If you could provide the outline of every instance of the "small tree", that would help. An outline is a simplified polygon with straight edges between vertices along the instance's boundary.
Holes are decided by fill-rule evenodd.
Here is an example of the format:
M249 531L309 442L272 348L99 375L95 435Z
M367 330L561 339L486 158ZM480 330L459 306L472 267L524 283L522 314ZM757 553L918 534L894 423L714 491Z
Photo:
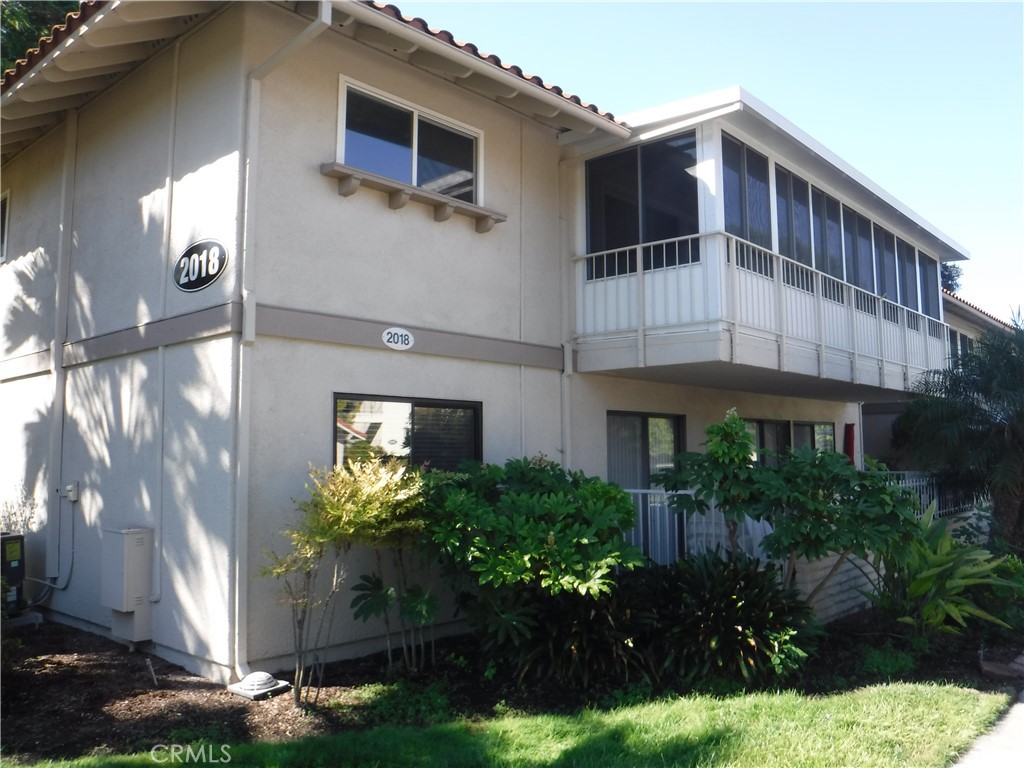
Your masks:
M738 551L738 529L740 522L749 517L757 518L760 514L758 480L766 469L756 461L753 439L741 417L731 408L722 422L709 425L706 430L705 452L685 452L677 458L677 468L656 474L652 479L654 483L675 494L670 497L670 503L675 512L690 515L697 513L707 514L713 506L724 515L731 551Z
M282 581L286 602L291 606L295 655L294 700L296 707L303 703L303 687L308 701L308 686L315 675L319 691L325 659L320 652L329 640L334 616L334 601L346 576L340 558L354 544L377 546L402 542L424 526L416 514L421 500L419 475L396 460L375 459L365 462L354 462L328 470L310 469L309 499L296 503L302 516L298 528L288 532L293 547L284 557L268 552L270 563L262 572ZM332 568L326 590L319 584L327 554L332 555ZM312 671L308 670L312 655Z
M763 516L769 520L773 529L761 543L771 557L785 561L784 586L793 586L798 558L814 561L833 554L837 557L830 570L807 595L810 602L834 577L851 555L863 559L898 558L914 538L917 529L916 514L917 501L910 492L892 483L884 472L884 466L870 462L867 472L857 469L844 454L804 447L778 456L778 469L760 474L758 494Z

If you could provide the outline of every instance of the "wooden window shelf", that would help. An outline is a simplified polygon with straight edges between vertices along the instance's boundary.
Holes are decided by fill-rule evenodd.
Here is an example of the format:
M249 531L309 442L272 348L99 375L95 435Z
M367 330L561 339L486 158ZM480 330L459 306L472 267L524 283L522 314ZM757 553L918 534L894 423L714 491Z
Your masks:
M410 200L430 206L434 209L434 221L447 221L455 213L475 220L476 231L480 233L489 232L495 224L508 220L506 214L432 192L349 166L334 162L321 164L320 171L322 175L338 179L338 187L339 195L346 197L353 195L361 187L366 187L387 193L389 207L396 210L404 207Z

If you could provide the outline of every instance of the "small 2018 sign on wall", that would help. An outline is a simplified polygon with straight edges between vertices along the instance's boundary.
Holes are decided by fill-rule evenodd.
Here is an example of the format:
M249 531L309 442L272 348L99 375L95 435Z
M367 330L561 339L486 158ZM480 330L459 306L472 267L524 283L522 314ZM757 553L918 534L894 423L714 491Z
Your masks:
M391 327L384 330L382 334L382 340L385 345L393 350L404 351L410 349L414 346L415 340L413 335L409 330L399 327Z
M228 257L227 249L219 242L214 240L204 240L189 245L175 261L172 273L175 286L182 291L191 292L199 291L213 283L226 269Z

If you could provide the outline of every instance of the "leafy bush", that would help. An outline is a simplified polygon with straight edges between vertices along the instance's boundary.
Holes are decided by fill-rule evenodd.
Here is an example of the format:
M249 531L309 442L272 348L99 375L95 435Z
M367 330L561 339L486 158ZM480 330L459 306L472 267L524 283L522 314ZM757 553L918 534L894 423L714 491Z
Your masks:
M633 526L634 508L631 497L615 485L568 470L543 458L510 460L503 466L479 465L462 474L431 473L427 476L433 521L429 535L443 562L486 589L528 585L552 595L566 590L594 596L610 590L615 567L633 568L642 562L641 552L624 541L623 532Z
M778 455L778 469L758 475L758 492L762 516L770 520L773 529L762 542L769 556L786 562L784 584L792 586L798 559L819 560L831 554L838 555L832 567L807 596L809 602L826 586L851 555L871 562L883 557L892 559L900 557L915 537L917 530L916 512L917 502L910 492L894 484L883 471L885 467L867 460L868 470L859 470L844 454L805 447Z
M782 679L799 670L813 644L815 632L811 625L811 610L794 589L781 587L776 568L762 568L758 560L739 553L730 553L724 557L714 550L683 560L673 568L661 570L662 578L656 657L662 659L661 669L664 673L692 684L719 681L756 685Z
M536 681L552 680L577 687L588 687L594 682L610 685L626 684L638 680L653 680L655 671L648 646L639 635L647 635L655 629L654 616L630 607L636 595L624 586L618 586L596 597L565 591L553 595L525 590L518 595L529 608L531 631L514 642L497 642L497 635L485 639L485 647L493 657L510 663L519 682L529 679Z
M996 583L980 585L970 588L969 594L980 608L1004 623L1000 625L989 623L985 626L984 637L991 642L1017 642L1024 634L1024 560L1014 555L1007 555L997 563L991 574L1001 581Z
M967 618L977 618L1008 628L1006 622L982 608L975 600L976 587L1006 588L1019 597L1024 588L1021 584L998 576L995 571L1006 558L996 558L983 547L958 541L949 533L945 520L933 521L935 506L933 501L920 521L918 538L911 542L908 554L900 559L890 559L885 564L884 588L878 599L881 606L895 613L897 620L912 627L917 635L930 636L939 633L960 634L967 625Z
M628 643L629 639L618 598L612 595L617 569L631 569L642 563L641 553L623 539L623 532L632 526L634 508L631 498L620 488L541 458L509 460L504 466L476 465L461 473L430 473L424 477L432 521L428 536L442 564L462 593L460 600L490 662L511 667L517 678L553 679L570 684L585 685L596 675L626 676L637 662Z

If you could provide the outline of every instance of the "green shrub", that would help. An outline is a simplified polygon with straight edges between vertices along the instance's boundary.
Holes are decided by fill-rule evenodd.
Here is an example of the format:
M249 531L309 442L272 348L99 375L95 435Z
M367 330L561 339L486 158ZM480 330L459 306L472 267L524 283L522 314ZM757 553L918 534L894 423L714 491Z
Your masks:
M912 627L916 635L929 637L939 633L960 634L970 618L981 619L1009 629L1004 620L985 610L975 599L980 588L1000 588L1009 590L1019 601L1024 585L998 577L996 570L1007 559L995 557L983 547L958 541L949 533L945 520L933 521L935 506L934 501L921 518L918 534L905 556L885 561L883 589L877 599L880 605L895 614L898 621Z
M541 457L510 460L504 466L476 465L461 473L430 473L425 476L426 494L431 513L430 541L443 566L461 592L460 602L490 664L511 671L517 679L548 679L571 685L587 685L597 676L627 679L632 670L643 665L630 645L630 634L619 598L614 593L616 569L631 569L642 563L641 552L624 541L623 532L633 525L634 507L630 496L615 485L568 470Z
M883 466L867 460L868 470L860 470L842 453L816 450L807 446L778 455L778 468L758 475L758 495L761 505L761 515L771 522L773 530L762 541L768 555L786 563L783 584L793 585L798 560L816 561L832 554L837 556L831 568L806 597L810 602L835 576L843 564L853 555L867 562L879 557L901 557L917 533L917 499L906 490L892 483Z
M985 626L984 639L990 642L1018 642L1024 635L1024 560L1015 555L1006 555L991 572L1001 582L974 586L969 590L969 594L980 608L1000 620L1003 625L989 623Z
M329 643L334 617L335 599L341 591L346 575L341 555L355 544L373 547L378 551L378 575L381 547L405 547L420 537L425 524L419 516L422 498L420 475L395 460L374 459L366 462L353 462L327 470L311 468L307 499L295 500L299 519L295 529L285 531L291 547L284 555L266 551L267 562L260 574L277 579L282 584L283 600L291 609L295 664L293 678L293 703L297 707L309 702L310 688L315 680L318 697L325 656L317 653ZM410 652L403 630L403 651ZM391 657L389 626L387 630L389 661ZM382 606L377 602L368 611ZM387 622L386 605L382 610Z
M798 671L812 648L815 632L811 625L811 610L794 589L781 587L777 570L772 567L762 569L759 560L732 552L723 558L716 550L680 561L675 568L664 571L663 604L658 617L659 626L656 657L661 658L663 673L691 684L740 684L751 686L778 681Z
M518 593L530 615L531 632L513 641L498 642L496 634L489 635L484 643L490 657L502 659L510 665L518 681L552 681L569 686L586 688L597 681L603 685L621 685L636 681L652 681L655 670L643 638L655 629L654 615L633 608L634 595L626 586L616 585L613 589L597 597L565 591L553 595L526 589Z
M503 466L479 465L462 474L431 473L426 476L433 521L429 535L443 563L481 587L533 586L549 594L571 591L593 596L610 590L614 568L632 568L642 563L641 552L623 540L623 532L631 528L635 511L631 497L615 485L565 469L543 458L510 460Z

